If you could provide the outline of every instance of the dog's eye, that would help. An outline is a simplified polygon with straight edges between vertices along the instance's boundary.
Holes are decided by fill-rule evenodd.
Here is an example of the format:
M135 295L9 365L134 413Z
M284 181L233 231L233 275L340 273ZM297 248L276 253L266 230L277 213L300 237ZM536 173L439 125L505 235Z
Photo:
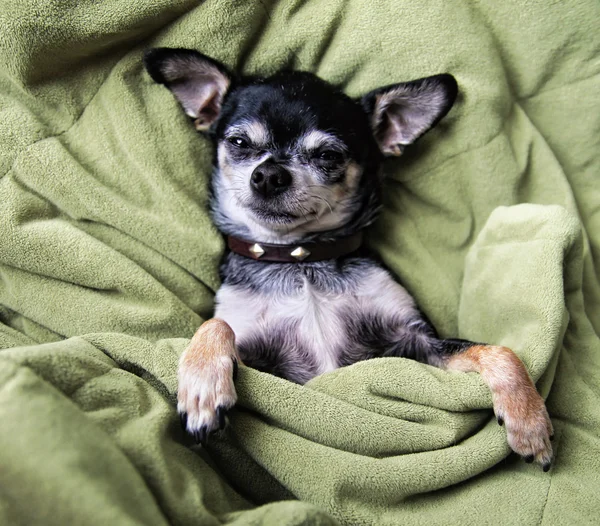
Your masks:
M245 149L250 147L249 142L244 139L240 137L231 137L227 139L230 143L239 148Z
M329 162L339 162L343 160L343 155L341 152L333 150L320 151L317 157L321 160Z

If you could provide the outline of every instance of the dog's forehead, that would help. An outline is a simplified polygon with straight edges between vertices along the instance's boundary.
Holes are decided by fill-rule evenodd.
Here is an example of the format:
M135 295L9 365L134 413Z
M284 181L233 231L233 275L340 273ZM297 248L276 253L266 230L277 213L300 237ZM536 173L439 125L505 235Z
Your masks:
M351 136L356 135L358 129L366 127L366 117L359 104L317 77L307 73L289 73L278 75L240 86L232 92L225 111L220 131L224 132L228 129L247 128L257 136L268 134L271 141L279 146L297 143L299 138L306 137L308 142L314 144L324 141L325 136L337 137L342 141Z

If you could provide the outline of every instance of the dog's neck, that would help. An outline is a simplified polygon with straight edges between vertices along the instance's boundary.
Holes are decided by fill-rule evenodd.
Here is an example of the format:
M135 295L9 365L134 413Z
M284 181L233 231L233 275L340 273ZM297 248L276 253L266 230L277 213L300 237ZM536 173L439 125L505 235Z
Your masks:
M227 243L230 250L235 253L245 257L260 261L283 263L303 263L338 259L354 253L361 247L363 239L363 230L352 235L329 242L294 244L288 245L261 243L250 241L232 236L227 236Z

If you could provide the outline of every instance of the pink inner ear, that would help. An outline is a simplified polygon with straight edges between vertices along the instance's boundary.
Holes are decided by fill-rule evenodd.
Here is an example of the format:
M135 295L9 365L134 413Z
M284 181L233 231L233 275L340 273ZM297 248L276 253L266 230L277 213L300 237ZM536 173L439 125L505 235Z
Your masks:
M194 122L197 130L202 131L206 131L217 118L220 110L222 97L218 92L214 91L210 97L204 101L202 106L199 109L197 113L197 117Z
M376 95L375 104L372 116L372 124L375 136L382 152L386 155L400 156L404 147L411 144L432 127L442 112L448 109L448 101L444 87L441 83L428 78L420 81L395 85L388 90Z
M190 78L175 83L170 87L181 103L187 115L194 118L201 118L212 123L217 117L223 95L225 90L221 93L219 84L212 79L200 78Z
M220 105L220 94L215 90L210 97L205 100L203 105L199 108L199 117L202 117L206 121L214 122L218 116Z
M405 129L406 124L403 119L402 115L399 111L395 112L393 106L389 106L379 113L379 121L376 125L375 136L381 150L386 155L399 156L403 153L404 147L407 143Z
M381 116L381 121L378 127L377 138L383 153L387 155L400 156L403 150L403 142L405 138L402 132L402 128L403 122L400 114L394 115L393 118L390 114L391 108L388 108Z

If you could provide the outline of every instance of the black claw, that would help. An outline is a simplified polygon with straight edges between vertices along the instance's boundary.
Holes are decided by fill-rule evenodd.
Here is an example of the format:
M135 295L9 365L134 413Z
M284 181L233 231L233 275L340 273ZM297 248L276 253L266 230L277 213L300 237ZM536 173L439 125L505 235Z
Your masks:
M497 417L497 421L500 426L503 426L504 422L504 419L501 417Z
M181 426L184 431L186 431L187 427L187 413L180 413L179 415Z
M529 455L525 457L524 458L525 462L529 464L529 463L533 463L534 459L534 455Z
M192 435L194 439L197 444L204 444L206 437L205 428L203 427L193 432Z
M542 465L542 468L544 472L548 472L550 470L551 464L550 462L547 462Z
M218 421L219 429L224 429L226 425L226 421L225 417L227 412L226 408L223 406L218 406L216 410L216 413Z
M552 441L553 441L555 437L553 433L552 435L549 436L549 440Z
M238 363L237 359L234 358L233 361L233 379L234 381L237 379L238 373Z
M198 432L198 438L197 442L203 445L205 445L207 441L208 437L208 430L207 426L202 426Z

